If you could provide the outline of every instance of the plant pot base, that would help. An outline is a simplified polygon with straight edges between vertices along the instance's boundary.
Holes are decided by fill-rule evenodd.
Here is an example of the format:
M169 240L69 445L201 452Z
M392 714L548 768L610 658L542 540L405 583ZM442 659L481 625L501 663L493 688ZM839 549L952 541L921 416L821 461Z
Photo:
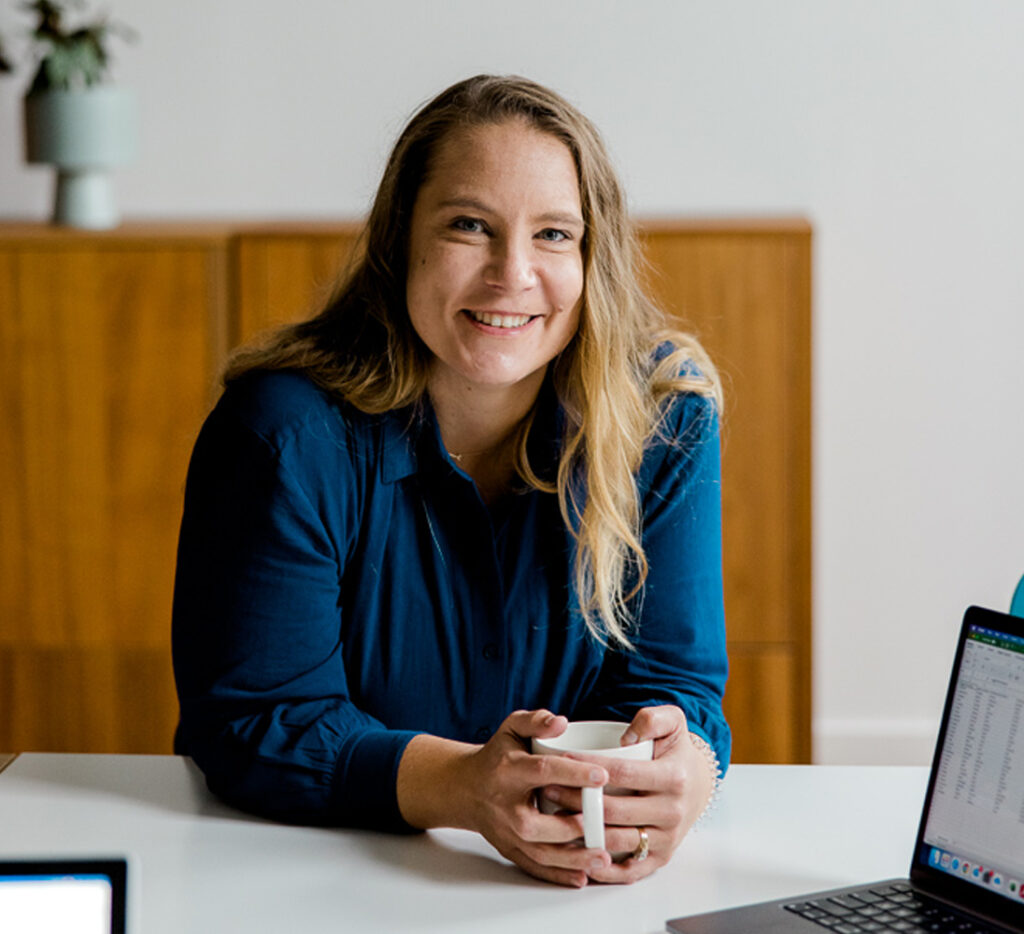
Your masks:
M89 229L108 229L119 225L120 217L115 202L109 173L104 169L74 169L58 168L57 183L53 221L56 224Z

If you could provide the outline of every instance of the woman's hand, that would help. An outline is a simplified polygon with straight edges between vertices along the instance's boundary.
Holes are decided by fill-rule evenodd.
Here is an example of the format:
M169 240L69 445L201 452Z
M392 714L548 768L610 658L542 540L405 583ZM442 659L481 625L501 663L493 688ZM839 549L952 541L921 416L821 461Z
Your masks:
M397 789L400 809L408 822L419 827L454 826L479 831L500 853L531 875L562 885L580 887L608 872L612 862L607 851L584 848L581 842L583 831L581 814L543 815L536 807L535 794L540 787L553 786L572 790L579 797L581 787L606 785L610 774L604 766L560 756L534 755L529 751L529 739L559 736L569 721L546 710L518 711L510 715L486 744L478 748L425 735L417 736L409 743L399 768Z
M624 738L624 745L647 739L654 739L654 761L638 761L593 757L609 774L608 784L637 791L633 796L604 795L607 849L611 852L633 852L638 848L641 827L647 832L649 842L648 857L642 860L631 857L620 863L610 863L587 871L592 880L608 883L631 883L652 873L667 862L704 809L712 794L714 778L705 756L691 742L684 714L677 706L646 707L636 714ZM549 786L542 794L560 807L575 811L581 810L581 795L578 789Z

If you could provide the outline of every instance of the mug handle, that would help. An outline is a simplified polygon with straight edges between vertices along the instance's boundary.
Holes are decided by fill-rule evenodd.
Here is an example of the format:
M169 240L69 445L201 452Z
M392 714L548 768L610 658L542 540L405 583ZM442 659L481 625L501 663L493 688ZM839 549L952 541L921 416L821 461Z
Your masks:
M605 849L605 832L603 802L603 787L583 787L582 792L582 807L584 830L584 841L587 848Z

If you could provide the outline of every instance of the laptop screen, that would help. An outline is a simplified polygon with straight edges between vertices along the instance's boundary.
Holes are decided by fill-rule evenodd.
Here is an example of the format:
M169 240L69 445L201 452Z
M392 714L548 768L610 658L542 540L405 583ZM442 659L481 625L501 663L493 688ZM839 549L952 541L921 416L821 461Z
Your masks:
M35 932L61 932L65 934L125 934L126 864L123 859L110 860L61 860L0 862L0 930Z
M958 649L955 677L951 680L927 801L916 850L914 870L927 872L933 888L970 899L972 893L964 885L976 888L976 895L991 906L992 896L1015 903L1024 912L1024 620L972 607L966 615Z

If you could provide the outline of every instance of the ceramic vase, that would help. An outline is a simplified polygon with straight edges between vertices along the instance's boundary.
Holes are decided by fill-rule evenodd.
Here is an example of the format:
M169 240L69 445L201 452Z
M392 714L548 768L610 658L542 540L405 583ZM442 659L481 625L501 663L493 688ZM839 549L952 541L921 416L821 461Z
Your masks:
M55 165L57 174L53 223L82 228L101 229L116 227L120 221L110 175L112 168L130 162L137 153L137 112L134 94L129 90L113 86L95 86L85 89L40 92L27 96L24 103L26 158L29 163L50 163Z

